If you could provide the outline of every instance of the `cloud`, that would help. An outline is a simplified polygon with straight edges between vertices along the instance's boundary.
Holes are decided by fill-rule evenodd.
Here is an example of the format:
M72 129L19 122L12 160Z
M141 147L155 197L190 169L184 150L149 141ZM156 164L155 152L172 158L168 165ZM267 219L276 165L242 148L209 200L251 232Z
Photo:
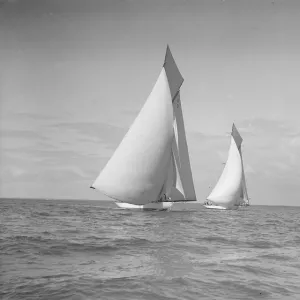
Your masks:
M241 123L241 127L238 127L241 133L244 138L245 160L250 162L252 166L256 169L258 173L267 178L283 178L294 181L295 176L300 165L300 159L298 154L299 150L299 132L297 127L285 120L277 118L266 119L260 118L253 118L242 121Z
M22 182L42 183L50 188L52 184L56 182L65 183L86 180L90 180L94 173L90 170L84 170L77 165L57 165L45 167L41 165L31 165L29 168L28 165L22 165L22 163L17 163L19 164L14 164L2 166L1 171L1 183L6 183L15 182L16 184Z
M15 118L27 121L25 120L44 121L53 121L58 120L58 117L53 115L45 114L38 112L40 113L28 112L23 111L21 112L16 112L10 113L12 118Z
M291 167L289 163L285 163L280 161L274 161L270 163L270 165L273 169L274 168L279 171L283 171L283 172L287 171L291 169ZM278 174L275 175L278 176Z
M295 128L293 128L291 124L290 124L286 121L279 118L265 118L257 117L255 118L247 119L243 121L239 124L238 130L242 133L256 135L265 135L272 136L281 134L282 135L290 135L294 133L295 132Z
M255 174L256 173L254 169L253 170L252 166L249 165L251 164L244 164L244 172L247 174Z
M18 3L19 0L0 0L0 6L7 3L8 4L14 4Z
M21 158L42 163L47 165L56 163L61 164L76 163L76 160L81 161L88 161L94 159L94 163L101 162L103 158L108 159L123 137L125 130L108 124L88 122L54 122L56 123L46 124L38 126L31 126L35 129L6 129L1 131L0 139L1 141L1 157L6 159L14 158L16 159Z
M22 129L2 129L4 128L0 129L0 138L1 140L6 139L18 139L29 140L34 141L47 140L47 138L41 134L32 130Z
M298 135L291 138L290 143L291 147L298 148L300 147L300 134L298 134Z
M17 166L12 166L8 168L4 168L4 173L8 173L13 177L19 177L27 173L26 172L26 171L22 169Z
M16 118L22 123L12 123L15 129L1 129L1 150L0 154L1 164L0 183L4 191L7 191L12 181L17 185L22 185L25 190L24 183L28 184L28 189L33 183L40 188L44 187L45 191L51 191L54 186L61 185L60 189L65 195L67 192L64 187L68 184L76 183L84 191L98 174L105 164L122 137L125 130L108 124L88 122L57 122L50 118L46 120L51 122L44 122L33 114L26 113Z
M125 129L105 123L101 122L60 122L55 124L50 127L58 129L66 133L71 132L76 132L81 140L86 140L94 142L101 141L113 146L120 142L126 131Z
M221 162L222 161L224 163L225 163L228 157L228 150L227 152L221 151L216 151L217 154Z

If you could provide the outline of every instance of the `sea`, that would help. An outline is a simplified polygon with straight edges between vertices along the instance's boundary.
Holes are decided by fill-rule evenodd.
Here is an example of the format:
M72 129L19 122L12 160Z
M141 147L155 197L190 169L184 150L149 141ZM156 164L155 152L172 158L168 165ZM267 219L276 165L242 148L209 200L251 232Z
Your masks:
M124 300L211 299L300 299L300 207L258 206L243 207L235 211L208 210L198 203L176 204L172 211L130 211L117 208L113 202L105 201L22 199L0 199L0 299L31 299L60 299L87 300L102 299Z

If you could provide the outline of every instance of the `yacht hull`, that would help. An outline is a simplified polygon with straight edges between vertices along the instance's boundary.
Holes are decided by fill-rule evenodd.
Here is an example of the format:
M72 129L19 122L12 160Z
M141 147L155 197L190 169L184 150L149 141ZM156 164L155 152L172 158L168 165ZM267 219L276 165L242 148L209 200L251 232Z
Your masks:
M151 211L163 211L170 210L173 205L173 202L162 202L150 203L143 205L138 205L122 202L115 202L118 207L122 209L134 210Z
M228 208L220 206L214 205L204 205L205 208L210 209L226 210L234 210L238 209L238 206L228 207Z

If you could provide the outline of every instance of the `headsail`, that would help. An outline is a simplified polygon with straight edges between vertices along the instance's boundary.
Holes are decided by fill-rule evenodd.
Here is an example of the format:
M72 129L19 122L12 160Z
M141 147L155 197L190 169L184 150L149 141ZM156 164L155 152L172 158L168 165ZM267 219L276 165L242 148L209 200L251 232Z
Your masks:
M241 205L247 202L248 202L248 198L246 186L244 170L243 163L242 153L241 149L241 145L243 140L236 127L234 123L232 126L232 135L237 145L238 149L240 153L242 166L242 186L240 196L240 203Z
M241 194L242 202L241 200L242 205L249 205L249 198L247 190L245 175L244 171L243 160L242 153L240 149L240 155L241 155L243 171L242 186L242 196Z
M231 142L229 151L228 158L223 171L220 178L215 187L207 199L213 202L214 204L229 208L235 205L238 205L244 192L243 189L243 175L244 177L242 158L241 153L241 149L242 139L236 128L233 123L231 138Z
M164 192L169 191L176 177L176 164L173 152L174 146L174 129L173 125L175 116L173 106L173 100L179 93L180 86L182 85L183 80L168 46L167 48L164 65L153 89L141 111L113 155L95 181L92 186L105 194L111 198L124 202L135 204L146 204L158 200Z
M196 201L196 197L194 187L192 173L189 158L188 150L183 119L181 106L180 95L179 91L173 101L174 123L174 138L172 146L172 155L171 162L169 170L169 174L165 186L165 192L167 196L171 198L173 202L182 201Z
M196 197L193 180L191 167L189 158L188 147L186 138L185 129L182 110L180 96L179 92L173 102L174 116L174 126L175 140L173 144L173 152L177 170L178 174L180 177L180 186L181 186L180 190L183 195L186 201L196 201Z

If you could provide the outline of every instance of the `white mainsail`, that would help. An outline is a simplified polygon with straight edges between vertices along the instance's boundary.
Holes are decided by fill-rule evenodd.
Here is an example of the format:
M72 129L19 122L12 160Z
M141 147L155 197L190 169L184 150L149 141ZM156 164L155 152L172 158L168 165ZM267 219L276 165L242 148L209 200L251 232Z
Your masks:
M164 64L160 74L147 100L136 119L108 162L91 187L102 192L109 197L119 201L137 205L142 205L153 202L158 201L163 194L175 200L186 200L196 200L187 146L180 102L179 92L183 79L177 67L169 48L167 48Z
M247 195L245 180L242 157L241 154L241 145L243 140L237 130L233 123L231 137L231 142L228 155L228 158L223 171L215 187L207 198L209 200L216 206L220 206L226 209L229 209L240 204L241 200Z

